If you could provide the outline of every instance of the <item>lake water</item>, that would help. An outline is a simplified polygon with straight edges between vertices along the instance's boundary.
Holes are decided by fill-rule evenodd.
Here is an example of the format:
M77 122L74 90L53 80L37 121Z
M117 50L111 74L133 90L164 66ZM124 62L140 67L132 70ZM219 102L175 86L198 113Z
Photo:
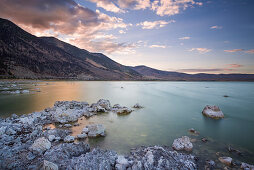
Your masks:
M186 135L198 140L194 143L193 154L200 155L215 159L220 154L253 163L254 159L254 82L140 82L106 81L45 81L35 82L29 81L21 82L18 83L21 88L30 90L30 94L0 94L0 117L6 117L13 113L20 114L29 113L42 110L47 107L53 106L54 102L60 100L71 100L86 101L90 104L96 102L101 98L110 100L111 105L118 104L125 106L130 107L137 103L141 104L145 108L133 111L130 115L119 116L114 113L108 113L97 115L86 120L85 118L78 120L82 124L78 127L73 129L74 134L79 133L86 124L93 123L98 123L103 124L106 128L106 137L102 138L94 139L88 141L92 147L98 146L103 148L116 150L121 153L128 153L131 148L143 145L162 145L171 146L174 139ZM221 120L215 120L204 117L201 113L204 107L209 104L219 106L225 115L225 118ZM226 147L230 144L235 148L243 152L245 156L239 156L236 154L228 153ZM200 132L200 136L194 136L188 133L189 128L193 128ZM0 89L11 86L14 82L7 84L2 82ZM199 140L204 136L209 140L206 144ZM222 97L227 94L230 97Z

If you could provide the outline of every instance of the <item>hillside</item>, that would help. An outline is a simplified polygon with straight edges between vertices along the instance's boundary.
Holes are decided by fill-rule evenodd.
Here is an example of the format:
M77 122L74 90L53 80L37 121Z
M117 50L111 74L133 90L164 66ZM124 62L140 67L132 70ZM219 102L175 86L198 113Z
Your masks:
M176 72L164 71L159 70L155 69L145 66L135 66L137 67L132 67L132 69L143 75L143 79L150 80L167 80L174 81L172 80L181 81L254 81L254 74L207 74L203 73L195 74L189 74Z
M26 32L10 21L4 19L0 19L0 76L6 78L34 78L38 79L47 78L61 78L89 80L131 80L140 79L141 75L127 66L124 66L99 53L91 53L85 50L76 47L52 37L37 37Z

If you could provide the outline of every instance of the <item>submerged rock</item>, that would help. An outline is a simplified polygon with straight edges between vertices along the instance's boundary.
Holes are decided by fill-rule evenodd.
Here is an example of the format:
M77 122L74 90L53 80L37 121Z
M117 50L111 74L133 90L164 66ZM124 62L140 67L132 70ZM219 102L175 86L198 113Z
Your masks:
M224 118L224 114L223 113L218 106L212 106L208 105L203 109L202 114L208 117L216 119Z
M219 157L219 161L224 164L230 166L232 163L232 158L230 157Z
M85 127L88 128L88 137L94 137L105 136L105 129L103 125L97 124L91 124L93 125L89 125Z
M138 103L137 103L132 107L138 109L140 109L144 107L142 106Z
M35 151L38 153L42 153L49 149L50 149L51 145L51 142L47 139L45 137L41 137L41 138L36 139L30 148L30 150Z
M192 151L193 145L190 141L190 138L186 136L182 136L181 138L175 139L172 145L172 148L176 150L179 150Z

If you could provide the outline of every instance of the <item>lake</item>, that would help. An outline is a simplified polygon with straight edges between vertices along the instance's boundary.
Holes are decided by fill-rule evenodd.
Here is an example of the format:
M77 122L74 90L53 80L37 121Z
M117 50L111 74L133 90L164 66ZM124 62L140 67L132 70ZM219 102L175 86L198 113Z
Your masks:
M7 117L14 113L19 114L24 114L42 110L47 107L52 107L55 101L64 100L70 100L87 101L89 104L97 102L101 98L110 100L112 106L117 103L124 106L131 107L137 102L145 108L136 110L129 115L119 116L112 112L97 115L87 119L84 118L79 120L80 126L72 129L74 134L80 133L81 129L87 124L94 123L98 123L103 124L106 128L106 137L95 139L89 139L89 142L92 147L99 147L116 150L121 153L128 153L131 148L143 145L162 145L171 146L174 139L186 135L198 140L194 143L193 154L214 158L219 154L230 156L239 160L246 160L250 163L254 162L254 82L171 82L139 81L135 82L121 81L22 81L1 81L0 106L0 117ZM218 105L225 115L225 119L215 120L204 117L201 113L204 107L208 105ZM4 90L15 90L19 88L31 90L29 94L3 94ZM229 144L244 153L244 157L236 154L230 153L226 149ZM191 127L200 132L200 136L193 136L188 131ZM207 138L208 142L204 143L199 140L203 137ZM224 97L226 95L230 97Z

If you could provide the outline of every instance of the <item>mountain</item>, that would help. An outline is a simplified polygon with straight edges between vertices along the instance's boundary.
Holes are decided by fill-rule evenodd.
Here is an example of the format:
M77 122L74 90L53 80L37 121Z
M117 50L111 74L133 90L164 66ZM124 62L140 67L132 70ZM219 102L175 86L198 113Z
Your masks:
M25 31L10 21L5 19L0 19L0 78L21 78L44 79L62 79L95 80L165 80L196 81L254 81L254 74L206 74L202 73L198 74L190 74L175 72L157 70L146 66L142 66L130 67L119 64L103 54L99 53L92 53L86 50L81 49L52 37L37 37Z
M159 70L155 69L145 66L141 65L143 66L140 66L132 67L132 69L143 75L143 79L148 80L156 80L183 81L254 81L254 74L207 74L203 73L195 74L189 74L176 72L164 71Z
M78 48L67 43L61 41L53 37L37 37L25 31L10 21L5 19L0 19L0 74L2 78L34 78L38 79L49 78L78 79L87 80L131 80L142 79L141 75L129 67L122 65L99 53L91 53L83 49Z

